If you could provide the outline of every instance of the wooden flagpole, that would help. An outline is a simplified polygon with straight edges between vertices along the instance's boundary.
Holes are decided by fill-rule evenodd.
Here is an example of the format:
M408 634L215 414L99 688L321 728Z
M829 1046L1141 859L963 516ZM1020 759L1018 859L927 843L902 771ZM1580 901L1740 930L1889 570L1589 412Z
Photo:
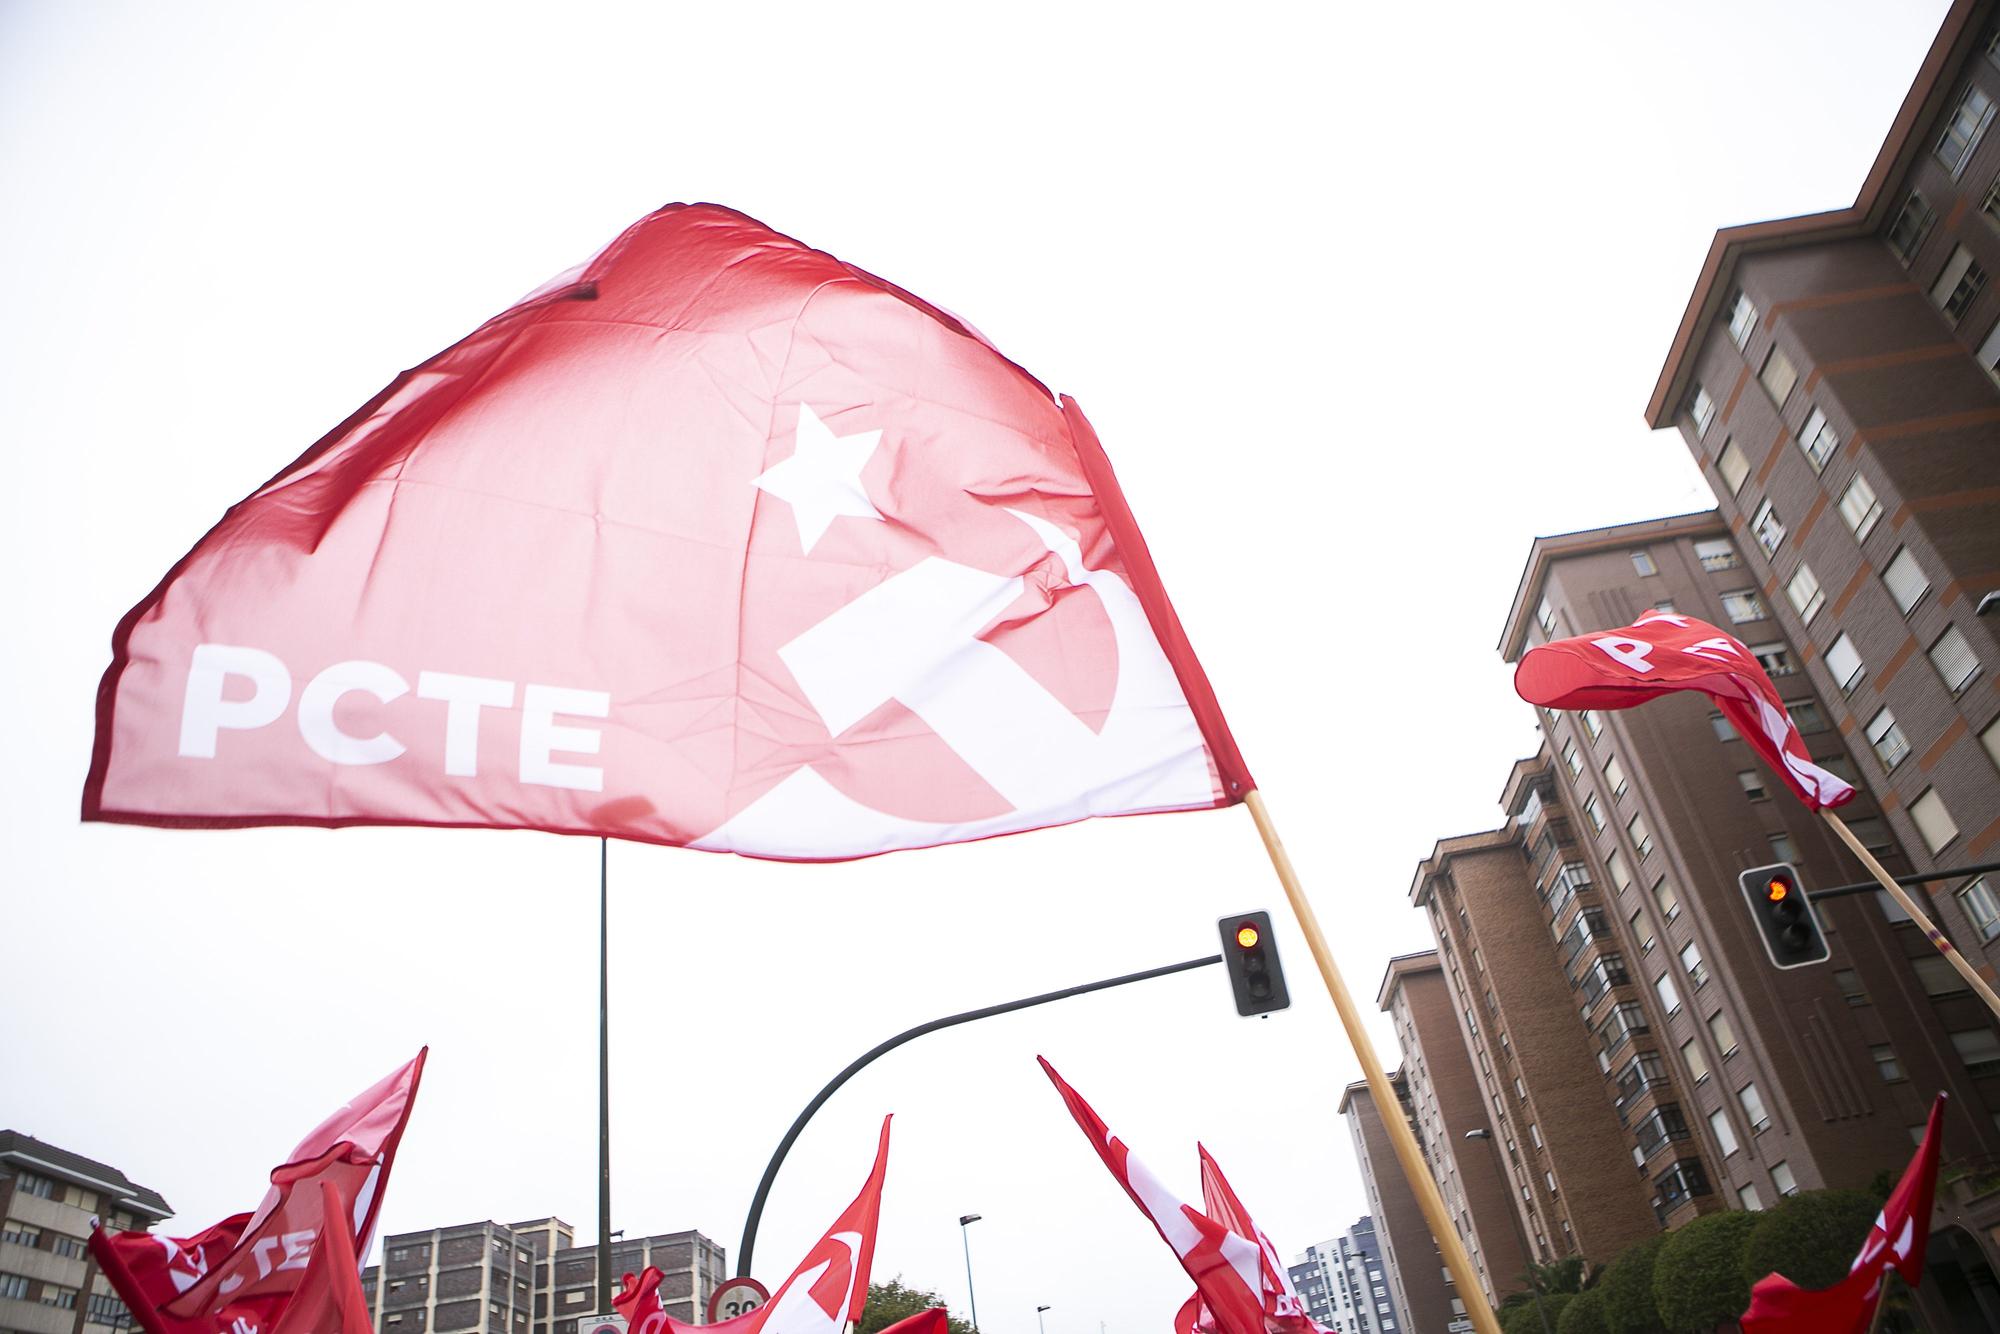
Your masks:
M1261 793L1253 788L1244 799L1326 985L1389 1135L1399 1164L1409 1182L1477 1334L1502 1334L1496 1318L1486 1302L1484 1291L1381 1064L1262 799Z
M1904 888L1897 883L1831 808L1824 808L1820 812L1844 843L1919 927L1936 950L1950 963L1996 1015L2000 1017L2000 996L1957 950Z

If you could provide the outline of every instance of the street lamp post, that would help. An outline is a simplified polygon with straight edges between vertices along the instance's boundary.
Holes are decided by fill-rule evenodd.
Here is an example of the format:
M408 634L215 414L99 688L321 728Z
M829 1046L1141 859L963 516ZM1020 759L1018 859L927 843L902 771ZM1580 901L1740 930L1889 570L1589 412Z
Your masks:
M1514 1226L1533 1300L1544 1334L1553 1334L1542 1300L1538 1275L1534 1269L1528 1241L1517 1210L1512 1205L1512 1180L1499 1158L1499 1152L1491 1131L1485 1127L1465 1131L1464 1138L1470 1140L1485 1140L1492 1155L1495 1167L1509 1194L1509 1216Z
M1048 1305L1038 1305L1036 1309L1038 1320L1038 1328L1039 1334L1046 1334L1045 1323L1043 1319L1043 1313L1052 1308Z
M973 1329L976 1333L978 1326L976 1303L969 1249L969 1240L966 1228L973 1222L981 1221L982 1215L974 1213L960 1216L959 1221L964 1248L968 1287L968 1297Z

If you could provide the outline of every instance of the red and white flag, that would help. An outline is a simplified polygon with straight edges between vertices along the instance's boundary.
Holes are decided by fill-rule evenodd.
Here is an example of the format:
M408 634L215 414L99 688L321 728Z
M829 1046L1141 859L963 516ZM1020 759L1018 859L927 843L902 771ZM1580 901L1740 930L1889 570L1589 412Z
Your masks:
M297 1287L281 1313L271 1334L374 1334L373 1316L360 1281L361 1264L346 1220L346 1203L332 1181L320 1180L319 1189L326 1226Z
M172 826L402 824L543 829L794 859L842 859L1113 815L1230 805L1253 785L1095 435L1072 399L1058 398L950 313L727 208L673 205L640 220L589 263L403 376L228 513L119 624L103 683L83 818Z
M1815 764L1764 667L1743 643L1711 624L1678 613L1655 610L1622 628L1555 640L1528 650L1517 665L1514 681L1517 694L1531 704L1552 709L1624 709L1675 691L1690 690L1708 694L1742 737L1765 759L1792 791L1814 811L1851 801L1856 790L1844 780Z
M152 1233L93 1230L88 1242L107 1279L148 1334L268 1334L282 1319L327 1236L341 1230L349 1255L367 1253L398 1143L405 1128L428 1049L337 1110L299 1144L271 1176L271 1188L255 1213L236 1215L190 1238L171 1238ZM338 1217L325 1213L328 1198L345 1202Z
M1273 1246L1255 1225L1208 1154L1201 1149L1205 1212L1181 1201L1160 1182L1044 1058L1037 1059L1107 1168L1176 1254L1197 1288L1175 1317L1176 1334L1326 1334L1305 1312Z
M1946 1094L1936 1095L1922 1142L1864 1241L1847 1278L1827 1289L1804 1290L1777 1273L1758 1280L1752 1289L1751 1305L1740 1320L1745 1334L1865 1334L1873 1322L1886 1277L1893 1268L1913 1290L1921 1282L1932 1213Z
M861 1191L764 1306L728 1320L703 1326L675 1320L662 1310L656 1289L664 1275L651 1265L640 1275L623 1275L623 1291L612 1299L617 1312L626 1318L629 1334L817 1334L840 1334L847 1323L857 1321L866 1303L887 1162L891 1118L884 1118L873 1168Z

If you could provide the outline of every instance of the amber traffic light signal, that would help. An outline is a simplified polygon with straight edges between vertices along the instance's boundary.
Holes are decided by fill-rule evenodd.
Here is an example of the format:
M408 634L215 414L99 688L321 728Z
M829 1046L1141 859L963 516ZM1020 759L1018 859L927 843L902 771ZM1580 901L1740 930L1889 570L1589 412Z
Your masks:
M1830 951L1816 913L1792 864L1773 864L1740 872L1739 883L1768 955L1776 968L1785 969L1820 963L1829 959Z
M1267 912L1260 911L1224 917L1218 921L1225 962L1239 1015L1258 1015L1289 1007L1289 998Z

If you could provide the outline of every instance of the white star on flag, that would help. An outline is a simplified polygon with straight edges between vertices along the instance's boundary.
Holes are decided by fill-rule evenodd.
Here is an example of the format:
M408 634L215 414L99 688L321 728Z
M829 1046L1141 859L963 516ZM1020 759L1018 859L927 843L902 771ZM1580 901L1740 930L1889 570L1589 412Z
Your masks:
M800 402L793 454L755 478L752 485L791 504L803 550L809 554L834 519L843 516L885 521L872 503L859 475L875 450L882 434L879 429L837 438L807 404Z

